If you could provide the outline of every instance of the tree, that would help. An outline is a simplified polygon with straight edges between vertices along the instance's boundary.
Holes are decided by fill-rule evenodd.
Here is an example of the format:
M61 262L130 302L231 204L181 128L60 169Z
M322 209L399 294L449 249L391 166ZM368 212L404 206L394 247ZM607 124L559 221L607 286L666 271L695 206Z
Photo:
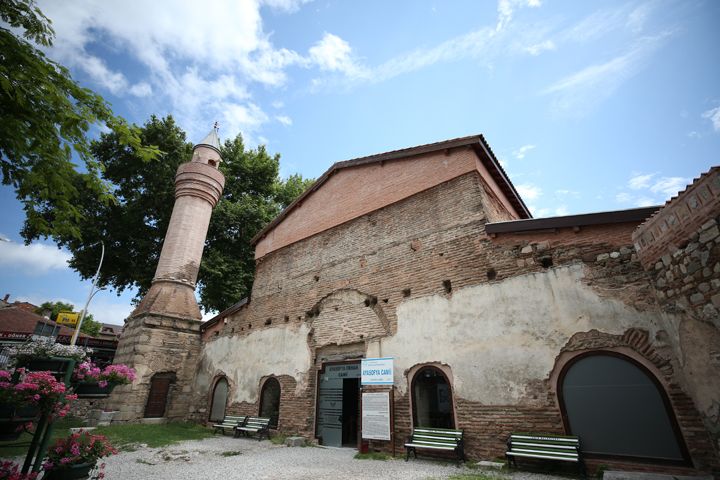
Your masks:
M23 33L21 38L7 28L0 27L0 169L3 184L12 186L23 205L26 216L22 236L29 242L40 237L81 237L80 225L84 220L82 211L77 207L79 196L91 197L97 202L108 204L113 200L111 185L101 179L103 165L91 156L88 134L91 127L105 125L113 131L121 144L135 152L138 158L146 161L158 155L158 148L142 146L137 127L130 126L121 118L114 115L109 106L101 96L77 84L66 68L51 60L33 44L43 47L50 47L55 36L49 20L34 4L34 0L3 0L0 4L0 19ZM73 162L74 156L84 164L80 170Z
M87 221L82 224L81 233L83 241L70 237L60 239L61 244L67 246L73 256L69 264L86 279L94 275L99 255L99 241L103 239L108 247L98 283L101 287L109 285L120 291L130 287L138 287L140 298L151 284L175 200L173 179L178 166L191 158L192 144L187 142L185 133L177 126L172 117L160 118L154 116L140 128L140 138L144 143L156 145L165 153L149 161L140 158L135 150L123 145L116 133L103 134L91 147L94 158L104 165L103 180L113 186L116 202L109 204L94 202L91 196L81 196L79 207ZM270 155L263 146L253 149L246 149L242 137L225 140L221 148L223 161L219 167L227 179L223 194L212 214L205 250L198 277L198 289L201 306L206 310L222 310L249 294L254 274L254 251L250 243L253 236L313 182L296 174L284 181L279 178L279 155Z
M50 311L50 319L56 322L59 312L64 312L66 311L73 312L75 308L74 305L58 301L54 302L47 301L40 305L34 312L38 314L42 314L46 311ZM99 322L95 321L92 314L88 313L84 319L81 328L81 332L93 336L97 335L100 331L102 326Z

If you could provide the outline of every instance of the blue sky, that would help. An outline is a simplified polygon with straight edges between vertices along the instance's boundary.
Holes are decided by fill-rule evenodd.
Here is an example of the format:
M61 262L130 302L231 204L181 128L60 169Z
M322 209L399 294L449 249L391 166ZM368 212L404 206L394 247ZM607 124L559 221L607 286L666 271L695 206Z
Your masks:
M296 0L176 2L170 9L167 2L78 0L59 2L38 2L53 22L58 37L50 55L70 68L76 80L102 94L118 113L139 124L153 114L173 114L192 140L201 140L217 119L223 139L241 132L251 145L266 144L271 152L281 153L281 174L297 173L316 178L335 161L482 132L536 217L621 209L662 203L717 161L720 148L720 67L718 63L720 3L712 0L606 1L511 0L489 1L314 1ZM63 299L81 307L89 286L65 265L68 255L45 240L26 247L19 236L23 215L11 189L0 188L0 234L11 242L0 242L0 293L37 303L50 299ZM132 292L97 294L89 309L98 319L120 324L131 310Z

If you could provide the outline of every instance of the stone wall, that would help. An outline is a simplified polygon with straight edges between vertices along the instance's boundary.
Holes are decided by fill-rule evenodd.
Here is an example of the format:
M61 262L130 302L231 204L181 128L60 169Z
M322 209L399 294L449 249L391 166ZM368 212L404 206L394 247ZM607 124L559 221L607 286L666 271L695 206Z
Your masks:
M172 419L185 419L194 413L197 407L191 392L201 345L199 330L201 323L197 321L152 315L129 318L125 326L115 358L115 362L129 365L136 369L137 379L130 385L117 386L107 401L107 408L119 411L114 420L120 422L137 420L143 418L152 376L158 373L175 373L176 379L169 392L165 417Z

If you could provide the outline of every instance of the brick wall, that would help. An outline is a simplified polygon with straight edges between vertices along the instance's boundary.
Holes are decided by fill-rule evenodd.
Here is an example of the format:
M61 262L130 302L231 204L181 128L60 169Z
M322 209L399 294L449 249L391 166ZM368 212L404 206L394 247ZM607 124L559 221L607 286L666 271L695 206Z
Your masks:
M314 365L301 380L307 385L303 392L295 392L299 382L288 376L281 376L280 430L314 437L316 372L323 359L357 358L367 350L370 338L398 332L396 310L400 304L414 298L435 295L451 296L456 289L503 280L560 266L582 264L585 274L582 280L601 296L615 299L636 310L661 313L652 288L652 275L641 267L630 237L636 225L622 224L511 235L485 236L484 227L486 221L503 219L502 206L479 174L473 172L275 251L259 259L250 303L217 329L218 336L242 337L253 331L302 321L313 327L307 341ZM560 413L548 379L529 386L535 398L522 398L514 405L487 405L454 397L457 425L467 430L469 456L473 459L502 457L506 438L511 431L534 429L563 432ZM687 439L698 466L717 465L717 460L707 448L707 431L701 426L695 404L686 396L673 403L698 432ZM396 451L412 429L408 395L399 393L395 398ZM247 402L230 406L231 413L256 414L259 405ZM604 348L608 341L595 339L575 346L581 348ZM324 320L324 315L340 311L347 318L337 324ZM638 355L648 355L647 348L626 341L625 347L638 350ZM204 409L210 392L198 392ZM373 448L390 448L389 443L373 442ZM333 335L333 329L345 329L348 335Z
M650 267L662 256L673 252L687 244L688 238L696 232L706 221L720 215L720 167L713 167L670 201L660 210L640 226L633 235L633 240L642 262L645 266Z

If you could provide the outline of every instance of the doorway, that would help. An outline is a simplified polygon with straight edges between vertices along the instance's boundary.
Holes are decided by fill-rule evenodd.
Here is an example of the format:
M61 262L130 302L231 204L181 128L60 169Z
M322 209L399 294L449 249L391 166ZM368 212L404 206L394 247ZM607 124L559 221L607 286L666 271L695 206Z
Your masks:
M154 375L150 382L150 388L144 414L144 418L157 418L164 417L171 383L175 381L175 373L160 373Z
M210 421L219 422L224 419L228 394L228 384L227 379L223 377L217 381L213 392L210 417L209 418Z
M317 435L322 445L337 447L357 447L357 442L360 408L359 410L360 388L360 362L332 364L325 364L319 373L317 429Z

